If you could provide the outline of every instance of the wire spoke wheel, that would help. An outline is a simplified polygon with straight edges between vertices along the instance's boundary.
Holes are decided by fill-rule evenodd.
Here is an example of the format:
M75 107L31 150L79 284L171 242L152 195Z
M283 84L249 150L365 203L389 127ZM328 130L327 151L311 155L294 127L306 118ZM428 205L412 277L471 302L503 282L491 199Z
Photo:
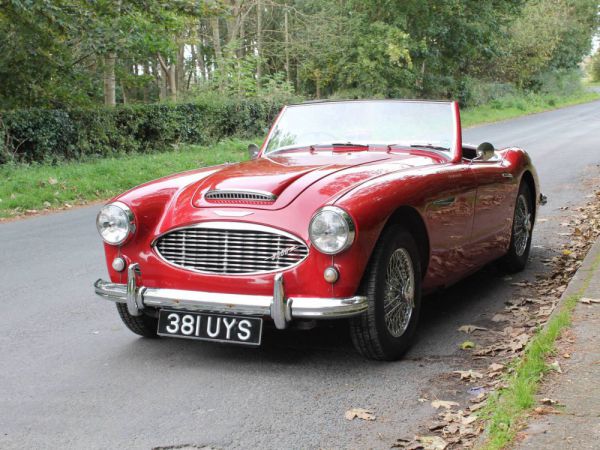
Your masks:
M405 248L399 248L394 251L389 260L386 273L386 282L384 297L384 316L387 329L393 337L399 337L403 335L408 328L414 307L415 284L413 263L409 253Z
M518 196L513 227L514 239L514 249L517 256L522 256L526 251L532 227L531 220L531 215L527 201L524 195L522 194Z

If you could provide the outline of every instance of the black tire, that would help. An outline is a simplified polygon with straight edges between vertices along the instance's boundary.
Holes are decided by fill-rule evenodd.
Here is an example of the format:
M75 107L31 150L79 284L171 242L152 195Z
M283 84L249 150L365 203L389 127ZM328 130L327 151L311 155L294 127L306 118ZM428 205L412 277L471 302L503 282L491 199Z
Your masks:
M145 314L138 316L133 316L128 312L126 303L118 303L116 304L119 315L126 327L134 333L147 338L158 338L157 331L158 319Z
M526 182L521 182L516 201L512 227L511 238L508 253L500 259L500 266L506 273L515 273L523 270L526 266L529 257L532 238L533 224L533 209L531 192L529 187ZM528 217L525 224L519 216L523 212L519 210L524 207L526 210L525 214ZM522 233L526 233L526 240L524 243Z
M416 242L410 233L400 226L394 225L387 227L383 232L374 250L364 276L361 291L368 299L368 310L358 317L351 319L350 324L351 337L355 347L359 353L369 359L390 361L399 359L411 345L417 326L421 305L421 267L419 253ZM394 254L395 261L399 258L405 262L406 255L410 256L413 275L413 292L414 306L407 324L405 319L393 335L386 323L384 301L385 303L385 292L388 287L387 278L388 266ZM407 297L403 294L400 298L405 302ZM396 303L397 307L403 306Z

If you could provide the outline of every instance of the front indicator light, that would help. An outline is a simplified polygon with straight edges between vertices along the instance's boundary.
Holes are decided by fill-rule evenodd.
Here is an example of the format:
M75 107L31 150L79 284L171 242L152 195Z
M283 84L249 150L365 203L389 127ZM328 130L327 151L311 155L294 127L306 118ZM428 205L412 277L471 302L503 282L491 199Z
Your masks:
M334 283L338 280L339 276L339 273L335 267L329 267L325 269L324 274L324 279L329 283Z

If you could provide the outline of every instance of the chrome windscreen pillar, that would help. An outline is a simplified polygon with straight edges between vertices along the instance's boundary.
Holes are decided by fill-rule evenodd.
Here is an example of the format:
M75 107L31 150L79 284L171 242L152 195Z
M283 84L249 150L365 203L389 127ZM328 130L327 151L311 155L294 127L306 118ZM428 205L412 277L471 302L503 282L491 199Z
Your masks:
M135 316L139 316L142 314L137 299L138 295L138 291L136 281L136 276L140 266L136 263L130 265L127 269L127 289L126 302L128 311L130 315Z

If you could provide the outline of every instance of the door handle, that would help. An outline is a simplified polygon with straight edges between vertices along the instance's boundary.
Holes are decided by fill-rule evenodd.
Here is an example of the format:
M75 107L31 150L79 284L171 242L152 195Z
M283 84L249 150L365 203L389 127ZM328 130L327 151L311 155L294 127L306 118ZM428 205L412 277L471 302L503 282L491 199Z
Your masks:
M441 199L433 201L432 204L436 206L448 206L452 205L455 201L455 197L449 197L447 198Z

